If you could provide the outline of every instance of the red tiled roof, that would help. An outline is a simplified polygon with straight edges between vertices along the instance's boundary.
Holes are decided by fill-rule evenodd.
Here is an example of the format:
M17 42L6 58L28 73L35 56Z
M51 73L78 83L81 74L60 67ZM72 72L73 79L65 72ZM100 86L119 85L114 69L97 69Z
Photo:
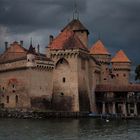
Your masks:
M100 54L98 55L102 54L105 54L110 55L110 54L103 44L101 40L99 40L91 47L90 52L92 54Z
M118 51L114 57L113 57L111 61L112 63L117 62L126 62L130 63L131 62L124 52L125 51L122 50Z
M10 43L10 46L7 50L7 52L13 53L11 52L18 53L23 53L27 52L27 49L26 49L19 44L19 43L15 41L15 43L14 41L11 45Z
M72 21L61 30L62 32L66 30L77 31L86 31L89 35L89 32L87 28L77 19L73 19Z
M8 85L11 84L15 83L16 85L18 82L18 80L16 78L12 78L8 80Z
M50 49L54 50L65 49L75 49L80 48L86 50L88 50L83 44L80 40L75 34L73 31L68 31L66 30L62 32L52 41L53 42L49 45Z

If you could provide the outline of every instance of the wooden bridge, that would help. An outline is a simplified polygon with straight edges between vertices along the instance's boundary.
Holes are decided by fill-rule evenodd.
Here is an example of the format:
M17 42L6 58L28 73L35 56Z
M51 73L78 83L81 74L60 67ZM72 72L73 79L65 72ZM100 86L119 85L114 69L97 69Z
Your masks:
M95 91L95 92L99 93L97 92L140 92L140 84L136 84L122 85L121 86L119 85L120 86L108 84L104 85L99 84L101 85L97 85Z

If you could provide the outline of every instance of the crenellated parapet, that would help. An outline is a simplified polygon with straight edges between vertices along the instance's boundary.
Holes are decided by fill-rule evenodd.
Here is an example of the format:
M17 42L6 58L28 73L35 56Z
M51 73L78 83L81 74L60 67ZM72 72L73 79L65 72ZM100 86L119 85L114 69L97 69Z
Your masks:
M104 55L99 55L101 54L97 55L93 55L96 60L98 60L98 62L102 65L103 64L110 65L111 57L111 55L106 55L108 54Z
M79 53L77 50L54 50L52 51L51 52L51 57L52 59L56 57L59 58L64 57L68 58L71 57L69 58L77 56Z
M121 71L119 70L126 71L130 71L131 69L131 63L113 63L112 66L112 70L115 71Z
M53 50L49 53L51 53L51 59L58 58L74 58L78 56L85 57L85 58L89 57L87 52L84 51L80 49L71 49L65 50L66 49L62 50Z

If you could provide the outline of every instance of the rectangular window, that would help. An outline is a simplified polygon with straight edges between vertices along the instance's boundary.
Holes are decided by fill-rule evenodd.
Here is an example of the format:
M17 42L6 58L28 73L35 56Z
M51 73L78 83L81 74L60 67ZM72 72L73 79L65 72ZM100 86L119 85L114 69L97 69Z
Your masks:
M6 99L7 99L7 103L9 103L9 96L7 96Z
M63 78L63 83L67 82L66 81L66 78L64 76Z

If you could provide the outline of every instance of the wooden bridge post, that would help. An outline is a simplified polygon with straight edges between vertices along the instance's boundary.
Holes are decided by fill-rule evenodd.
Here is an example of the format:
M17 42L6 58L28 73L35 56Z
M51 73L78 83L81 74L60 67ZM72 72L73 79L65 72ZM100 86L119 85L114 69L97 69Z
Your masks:
M105 114L106 113L105 106L105 102L103 102L102 105L102 114Z
M123 113L125 117L127 116L126 103L124 101L123 106Z
M134 103L134 115L138 116L136 115L138 115L137 108L137 103Z
M115 114L116 114L116 106L115 102L113 102L112 113Z

